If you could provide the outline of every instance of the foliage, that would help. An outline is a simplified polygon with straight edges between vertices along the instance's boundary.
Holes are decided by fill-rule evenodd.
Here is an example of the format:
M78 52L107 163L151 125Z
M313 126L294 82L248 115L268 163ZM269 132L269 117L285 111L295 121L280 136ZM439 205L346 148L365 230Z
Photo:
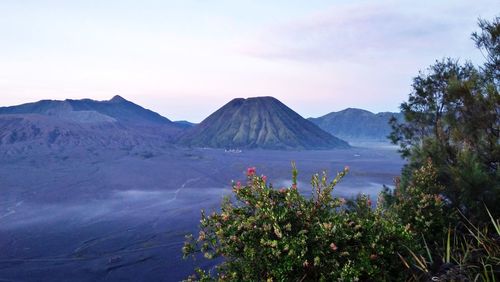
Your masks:
M400 124L395 119L391 121L393 131L390 136L393 143L400 145L400 153L409 161L403 170L401 181L393 192L386 190L383 196L387 212L397 216L402 224L407 224L414 236L421 235L421 247L410 250L410 256L401 255L401 259L412 272L414 280L453 281L495 281L500 274L500 232L498 218L500 211L500 174L498 170L500 155L500 94L500 17L491 22L479 20L481 32L471 35L477 47L484 53L486 61L482 67L476 68L470 63L461 64L449 58L435 63L425 73L421 72L414 80L413 91L406 102L400 106L407 122ZM493 232L487 226L494 226Z
M413 82L413 91L409 96L408 101L401 104L401 109L405 117L405 123L399 123L394 119L390 121L393 131L390 136L393 143L400 145L400 153L409 161L403 172L401 185L406 186L410 184L412 172L422 166L430 157L437 170L437 179L445 188L442 193L448 201L447 205L454 210L459 210L474 221L480 221L487 218L483 206L483 202L492 209L492 214L500 214L500 206L495 204L500 201L500 174L498 170L500 155L500 101L498 71L500 53L499 40L500 21L498 17L492 22L481 20L480 25L482 32L472 34L476 44L486 55L487 60L483 68L477 69L471 63L459 64L457 60L447 59L438 61L425 72L420 72Z
M328 182L326 173L313 175L311 183L313 188L312 196L308 198L299 193L296 180L297 170L293 169L293 183L291 188L276 189L267 183L265 176L257 176L252 167L248 172L248 181L245 186L238 182L233 185L234 199L225 199L220 212L214 212L210 215L202 214L200 231L197 237L189 236L183 249L185 257L201 251L207 259L224 258L217 268L216 273L207 273L200 270L191 279L209 280L213 278L226 281L273 280L285 281L294 280L306 281L327 280L351 281L376 279L401 281L405 274L401 262L395 253L407 253L406 247L412 243L410 232L380 210L371 210L371 200L366 196L360 196L348 206L343 199L332 197L331 193L335 185L347 173L347 169L339 173L333 181Z
M483 70L490 79L496 80L497 87L500 80L500 17L496 17L490 22L483 19L480 19L478 24L482 32L474 32L472 36L477 48L481 50L486 59L486 62Z
M491 230L485 227L478 227L465 218L464 219L467 232L463 234L461 231L448 229L443 247L436 252L432 250L426 245L426 255L418 255L412 251L409 258L402 258L405 264L412 272L413 280L418 281L428 280L437 281L496 281L496 278L500 276L500 221L492 217L488 209L486 209L490 219L490 226L494 228ZM430 253L439 254L433 256Z
M430 158L422 167L413 172L410 185L405 186L401 186L397 180L396 187L392 192L388 190L383 191L382 196L384 200L384 207L388 213L391 213L398 218L401 224L405 226L411 231L415 238L424 238L428 241L433 242L440 240L445 232L448 223L453 215L450 211L445 208L445 200L441 194L445 188L437 182L437 172Z

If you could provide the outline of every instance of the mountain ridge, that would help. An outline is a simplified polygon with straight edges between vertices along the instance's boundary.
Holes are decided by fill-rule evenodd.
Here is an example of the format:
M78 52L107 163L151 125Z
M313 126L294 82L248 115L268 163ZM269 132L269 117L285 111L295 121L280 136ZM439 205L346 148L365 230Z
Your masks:
M116 94L112 99L108 100L100 101L89 99L85 99L45 100L13 106L4 107L0 107L0 115L7 114L37 114L58 116L64 118L68 115L74 115L74 112L93 112L110 117L119 122L130 122L140 124L170 124L176 126L173 122L157 113L129 101Z
M389 142L387 138L391 131L391 127L388 123L390 118L393 116L401 122L405 119L401 113L393 112L384 112L374 113L367 110L356 108L347 108L337 112L332 112L317 118L307 118L312 122L331 134L343 139L350 141L380 141Z
M75 148L79 146L100 148L130 148L136 146L165 146L173 143L175 137L183 130L181 126L158 114L133 103L120 96L114 96L111 100L99 101L89 99L75 100L70 99L62 100L43 100L36 102L7 107L0 107L0 146L13 146L22 151L26 148L38 148L42 147L57 148Z

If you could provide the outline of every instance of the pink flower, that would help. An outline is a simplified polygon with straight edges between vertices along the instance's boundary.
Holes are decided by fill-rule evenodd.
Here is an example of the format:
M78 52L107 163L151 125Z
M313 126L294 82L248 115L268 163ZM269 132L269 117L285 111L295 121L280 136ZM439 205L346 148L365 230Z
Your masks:
M335 251L339 248L333 243L330 244L330 249L333 251Z
M261 177L263 182L266 182L267 178L265 175L262 175Z
M241 182L238 181L233 189L233 191L237 192L241 190L242 186L241 187Z
M248 176L252 176L255 175L256 169L255 167L249 167L247 170L247 174Z
M349 166L345 166L344 169L345 171L349 171L350 169L350 167Z
M368 206L371 206L372 204L372 203L371 199L368 199L367 202Z
M296 184L292 184L292 189L295 190L297 189L297 185Z

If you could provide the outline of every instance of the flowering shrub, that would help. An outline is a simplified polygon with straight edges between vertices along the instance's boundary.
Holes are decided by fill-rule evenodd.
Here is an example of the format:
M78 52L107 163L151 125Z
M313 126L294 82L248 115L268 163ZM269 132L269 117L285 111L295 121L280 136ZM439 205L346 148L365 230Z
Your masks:
M437 171L430 158L424 165L413 172L410 183L405 186L396 181L396 187L392 193L385 191L383 198L386 200L385 207L397 217L399 218L400 222L404 225L418 238L424 237L427 242L435 242L440 243L455 212L451 209L446 209L446 200L441 194L445 188L437 181Z
M187 237L183 250L185 257L200 252L208 259L223 258L213 274L198 269L196 275L191 276L188 280L209 280L216 279L224 281L273 280L287 281L334 280L346 281L367 280L402 280L405 275L402 263L397 254L406 252L412 241L410 232L377 209L372 211L368 196L360 196L348 206L345 200L333 197L331 193L335 186L348 171L348 167L339 173L332 182L328 182L326 173L316 174L312 177L312 197L306 198L299 193L297 185L297 171L294 167L291 187L275 189L267 180L265 176L258 176L254 167L247 170L247 182L243 184L239 182L233 183L234 199L227 198L222 202L221 212L214 212L209 215L202 211L202 215L199 234L195 236L191 235Z

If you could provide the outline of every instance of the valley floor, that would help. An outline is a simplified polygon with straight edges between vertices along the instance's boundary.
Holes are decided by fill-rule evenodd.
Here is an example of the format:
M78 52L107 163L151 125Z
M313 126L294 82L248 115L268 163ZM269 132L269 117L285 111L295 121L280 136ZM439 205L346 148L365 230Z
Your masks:
M332 177L345 166L350 166L350 173L333 192L346 198L361 193L370 194L374 200L383 185L392 185L394 176L399 175L403 162L394 147L370 145L343 150L321 151L265 151L259 150L238 152L210 149L176 149L172 148L133 152L123 150L101 153L78 154L62 151L33 157L28 154L11 157L4 155L0 160L0 281L178 281L191 274L195 264L209 267L209 263L202 260L182 260L181 249L185 234L196 231L201 209L212 210L218 207L223 196L231 193L230 180L245 180L246 167L255 166L259 174L265 174L275 187L289 186L291 177L291 161L295 161L299 170L299 189L307 195L310 191L309 179L313 173L327 170Z

